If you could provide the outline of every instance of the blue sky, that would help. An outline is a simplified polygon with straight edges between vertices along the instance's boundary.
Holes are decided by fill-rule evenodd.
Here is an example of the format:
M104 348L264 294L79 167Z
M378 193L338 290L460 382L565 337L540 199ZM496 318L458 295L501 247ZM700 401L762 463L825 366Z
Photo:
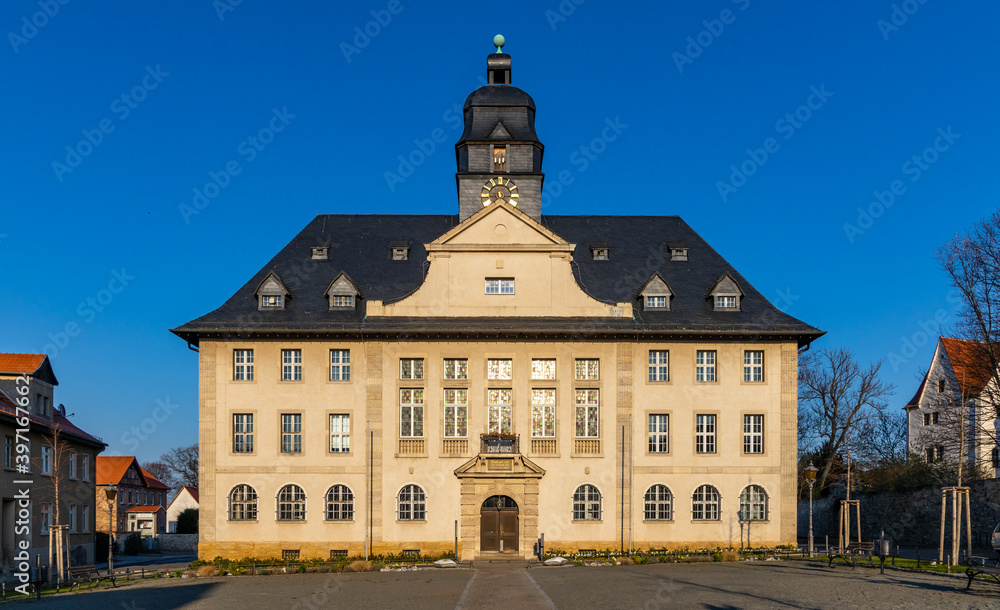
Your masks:
M932 353L933 337L957 312L933 257L936 246L996 209L1000 186L996 28L1000 5L919 0L854 3L721 0L694 3L578 2L434 3L406 0L341 3L211 0L106 5L9 0L0 7L0 65L7 82L0 99L6 122L5 146L0 147L0 257L6 277L0 288L0 351L49 352L61 384L56 393L79 425L110 443L108 454L135 454L144 461L197 439L197 355L166 331L219 306L319 213L456 213L454 142L461 132L454 110L481 83L493 35L503 33L513 60L513 81L537 101L537 131L546 148L544 214L679 214L776 305L829 333L815 345L855 349L863 362L887 357L886 376L899 387L893 406L905 404ZM420 161L402 181L387 178L409 156ZM427 155L417 152L437 129L447 138ZM615 140L601 139L608 121L620 126Z

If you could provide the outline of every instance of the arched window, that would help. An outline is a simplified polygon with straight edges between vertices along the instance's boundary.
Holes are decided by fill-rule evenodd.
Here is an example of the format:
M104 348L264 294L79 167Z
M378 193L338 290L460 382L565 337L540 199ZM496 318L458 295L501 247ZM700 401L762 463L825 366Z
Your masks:
M301 487L293 484L289 484L281 488L277 497L277 519L282 521L305 520L306 508L306 498L304 492Z
M573 498L573 520L601 520L601 495L598 489L592 485L586 484L578 487L574 493Z
M645 505L644 520L670 520L673 518L672 511L672 504L673 500L672 493L665 485L658 484L650 487L646 492L644 499Z
M354 516L354 511L353 504L354 498L352 490L344 485L334 485L327 491L326 498L326 520L353 520Z
M759 485L750 485L743 489L740 495L740 518L744 519L761 520L768 520L768 496L765 490Z
M411 484L402 487L397 497L397 518L402 521L409 520L414 520L418 521L426 519L426 500L424 491L420 486Z
M253 521L257 520L257 492L249 485L242 484L234 487L229 494L229 519L233 521Z
M720 495L717 489L710 485L702 485L696 489L692 497L692 516L693 520L720 520L720 506L721 500Z

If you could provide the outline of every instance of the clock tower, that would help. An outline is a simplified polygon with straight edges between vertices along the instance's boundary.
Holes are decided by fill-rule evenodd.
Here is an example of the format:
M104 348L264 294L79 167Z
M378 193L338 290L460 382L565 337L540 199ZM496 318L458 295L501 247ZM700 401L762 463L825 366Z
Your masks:
M487 58L488 85L475 90L464 103L464 131L456 146L457 168L456 178L458 191L460 220L464 220L483 208L501 199L513 205L536 220L541 220L541 195L544 176L541 170L544 147L535 133L535 104L531 97L520 89L511 85L511 56L502 52L504 37L499 35L493 39L498 50Z

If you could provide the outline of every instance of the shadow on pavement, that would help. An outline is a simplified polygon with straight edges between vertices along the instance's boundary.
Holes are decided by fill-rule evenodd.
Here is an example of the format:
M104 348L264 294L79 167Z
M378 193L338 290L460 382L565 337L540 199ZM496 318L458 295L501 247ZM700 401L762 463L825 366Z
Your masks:
M61 610L90 609L96 608L134 610L164 610L178 608L198 601L207 597L211 590L217 587L219 583L201 583L181 586L151 586L114 588L85 591L80 593L43 598L41 604L32 606L39 608L57 608Z

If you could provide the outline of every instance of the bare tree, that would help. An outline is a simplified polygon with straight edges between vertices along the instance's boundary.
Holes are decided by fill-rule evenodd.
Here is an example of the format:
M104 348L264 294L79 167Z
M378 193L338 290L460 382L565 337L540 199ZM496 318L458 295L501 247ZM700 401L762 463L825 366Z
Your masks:
M197 443L186 447L175 448L161 456L160 461L166 464L175 475L182 485L198 487L199 463L199 448Z
M175 477L173 469L169 465L162 461L153 461L142 464L142 468L148 472L161 482L174 490L180 487Z
M43 451L48 453L48 464L43 457L39 457L38 469L46 475L53 491L53 499L49 515L49 558L55 557L55 563L51 576L59 583L63 582L68 564L68 541L66 537L68 527L62 524L60 491L67 473L70 450L68 443L62 439L61 430L54 418L47 432L43 434Z
M849 449L848 444L852 434L855 438L876 418L881 417L887 406L886 398L894 394L894 387L878 378L883 361L874 363L863 369L858 365L852 352L844 349L825 349L820 351L807 353L801 358L799 375L800 425L806 431L804 436L815 446L824 448L817 480L819 489L829 486L827 480L838 454Z

